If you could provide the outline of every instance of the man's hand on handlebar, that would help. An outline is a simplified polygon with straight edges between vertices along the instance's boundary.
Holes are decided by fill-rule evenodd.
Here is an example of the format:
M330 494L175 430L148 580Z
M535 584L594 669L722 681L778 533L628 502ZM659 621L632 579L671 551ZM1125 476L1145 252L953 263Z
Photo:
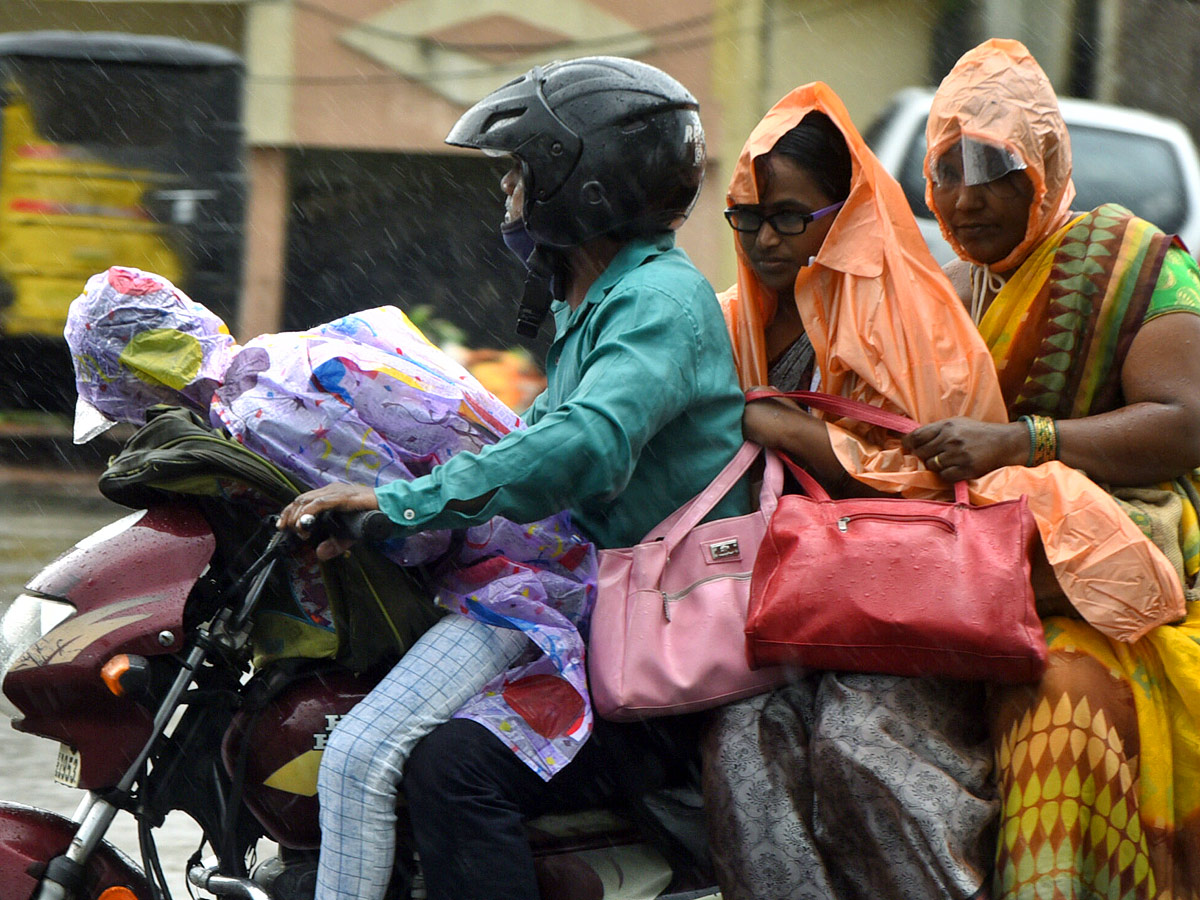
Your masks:
M303 538L308 538L313 519L308 519L328 511L344 513L378 510L379 506L374 491L368 487L339 483L334 483L300 495L281 511L278 522L279 530L289 530ZM316 552L319 559L328 560L345 553L354 542L352 538L334 535L325 538L317 547Z

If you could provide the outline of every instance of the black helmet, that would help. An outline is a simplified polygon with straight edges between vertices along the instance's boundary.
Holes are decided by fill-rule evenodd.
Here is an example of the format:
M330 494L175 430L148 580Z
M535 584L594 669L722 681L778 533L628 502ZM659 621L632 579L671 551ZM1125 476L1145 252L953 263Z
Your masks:
M620 57L586 57L539 66L486 96L459 119L445 140L448 144L516 156L522 164L525 187L524 222L535 243L565 249L604 234L624 238L677 228L689 214L699 192L705 165L705 143L696 100L679 82L653 66Z

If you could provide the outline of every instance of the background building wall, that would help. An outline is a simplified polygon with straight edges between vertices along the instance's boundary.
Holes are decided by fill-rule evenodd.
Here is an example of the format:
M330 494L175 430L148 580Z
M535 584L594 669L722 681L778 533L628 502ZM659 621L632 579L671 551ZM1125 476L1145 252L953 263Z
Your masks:
M859 128L864 130L894 91L901 87L925 83L936 16L930 14L935 6L922 0L877 0L873 2L838 2L834 0L793 0L770 6L764 27L768 35L766 58L766 99L770 104L799 84L819 80L828 83L839 95Z
M941 16L936 4L910 0L720 0L712 34L714 49L713 89L717 96L718 131L703 220L708 228L719 221L726 185L746 137L765 112L780 98L799 85L820 79L837 91L860 130L865 130L895 91L903 87L927 82L934 37ZM704 272L719 286L729 286L735 279L735 258L728 228L713 231L719 245Z
M442 141L464 108L492 89L531 67L554 59L593 54L631 55L671 73L690 88L700 101L711 149L717 147L722 125L711 76L713 1L701 0L670 4L651 4L630 0L528 0L519 4L500 0L355 0L343 3L313 1L294 6L289 143L297 147L366 150L406 154L415 167L420 154L461 155L471 163L455 163L456 171L492 172L495 167L476 154L449 149ZM695 212L680 234L680 244L714 280L722 258L730 253L730 241L721 216L723 185L717 152L713 152L713 168ZM479 245L462 249L473 261L482 257L507 291L512 289L508 261L495 236L502 206L498 180L470 179L474 191L467 232L481 237ZM424 254L432 245L464 239L461 222L445 222L440 234L426 212L427 197L396 197L397 205L426 218ZM265 89L280 78L250 78L250 91ZM445 287L425 278L430 295L445 296ZM412 234L411 226L397 219L393 231ZM457 325L470 329L476 317L460 316ZM495 277L483 293L495 290ZM447 283L459 274L447 273ZM483 233L475 226L486 221Z

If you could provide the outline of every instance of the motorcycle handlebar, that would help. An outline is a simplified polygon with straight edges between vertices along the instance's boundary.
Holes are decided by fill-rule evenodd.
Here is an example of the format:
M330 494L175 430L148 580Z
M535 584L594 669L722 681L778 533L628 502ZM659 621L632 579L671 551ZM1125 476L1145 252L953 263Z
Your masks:
M370 510L351 512L343 512L328 510L316 515L306 514L299 519L300 526L316 539L332 536L371 543L379 542L389 537L393 529L393 522L382 510Z

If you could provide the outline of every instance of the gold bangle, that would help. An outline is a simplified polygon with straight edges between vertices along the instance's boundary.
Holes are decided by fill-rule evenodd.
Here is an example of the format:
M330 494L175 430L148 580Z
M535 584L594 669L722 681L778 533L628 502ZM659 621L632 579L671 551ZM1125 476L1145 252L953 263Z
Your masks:
M1036 466L1049 461L1057 459L1057 448L1058 438L1055 420L1047 416L1035 415L1030 417L1034 441L1031 450L1032 464Z

